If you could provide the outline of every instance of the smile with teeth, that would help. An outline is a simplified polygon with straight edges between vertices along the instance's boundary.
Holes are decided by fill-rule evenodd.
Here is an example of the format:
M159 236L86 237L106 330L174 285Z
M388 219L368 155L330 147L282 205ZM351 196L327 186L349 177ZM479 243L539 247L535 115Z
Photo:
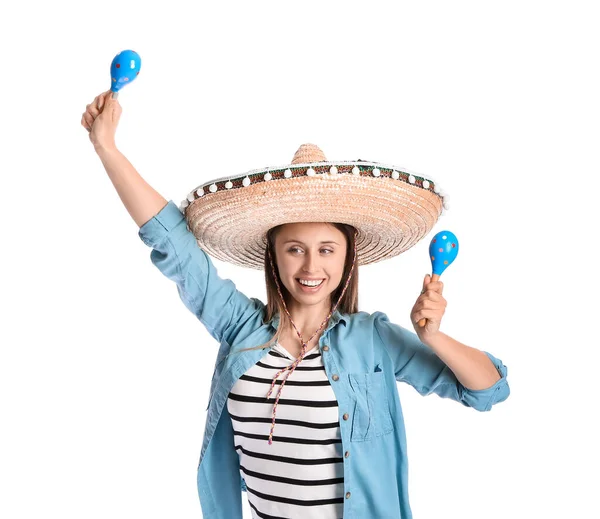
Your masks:
M312 288L315 288L321 285L324 280L309 280L311 281L299 279L297 277L297 280L301 285Z

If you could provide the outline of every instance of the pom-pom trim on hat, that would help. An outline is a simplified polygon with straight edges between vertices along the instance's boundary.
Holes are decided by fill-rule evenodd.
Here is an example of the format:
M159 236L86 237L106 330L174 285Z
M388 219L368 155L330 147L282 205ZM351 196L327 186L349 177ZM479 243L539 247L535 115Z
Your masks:
M262 182L275 181L283 181L287 179L309 176L327 175L339 177L345 174L359 176L375 178L386 178L411 184L416 187L434 192L443 200L446 195L434 181L408 172L402 171L397 168L376 163L334 162L323 161L316 163L301 164L270 169L263 168L251 171L234 178L226 177L210 181L194 189L181 203L179 209L183 214L186 207L192 203L195 199L222 191L239 189ZM449 209L449 204L445 203L445 209Z

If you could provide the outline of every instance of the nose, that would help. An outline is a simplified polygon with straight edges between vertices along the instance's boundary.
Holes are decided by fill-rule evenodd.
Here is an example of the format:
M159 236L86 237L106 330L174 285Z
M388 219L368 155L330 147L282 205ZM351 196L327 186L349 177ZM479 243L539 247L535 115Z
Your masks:
M318 260L317 255L313 254L312 252L308 252L305 256L305 260L303 269L305 273L310 274L315 273L318 269Z

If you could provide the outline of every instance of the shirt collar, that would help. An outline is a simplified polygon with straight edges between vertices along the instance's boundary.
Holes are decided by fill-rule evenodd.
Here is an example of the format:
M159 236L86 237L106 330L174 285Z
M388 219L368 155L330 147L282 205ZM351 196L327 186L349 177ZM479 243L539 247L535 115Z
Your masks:
M347 314L345 314L336 309L330 318L324 331L327 331L335 326L338 322L342 322L346 327L347 323ZM277 330L280 322L280 314L278 313L273 316L271 322L272 326Z

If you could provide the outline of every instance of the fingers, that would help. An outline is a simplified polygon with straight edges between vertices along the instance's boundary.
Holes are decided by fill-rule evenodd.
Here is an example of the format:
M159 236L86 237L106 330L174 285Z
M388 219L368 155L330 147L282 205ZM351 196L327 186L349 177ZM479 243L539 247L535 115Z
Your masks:
M434 310L423 309L414 313L412 317L415 324L417 324L422 319L426 319L430 322L441 322L439 318L439 311Z
M113 94L110 89L95 97L91 104L86 105L86 111L82 114L81 125L91 134L94 123L97 118L106 111L106 114L113 125L117 125L122 109L117 99L113 99Z
M112 93L110 89L108 91L104 92L98 96L98 107L101 111L102 108L106 103L108 99L112 99Z
M86 113L90 115L95 119L100 113L98 109L96 100L95 100L90 104L86 105Z
M88 112L84 112L82 115L81 125L89 131L91 131L92 126L94 121L94 118Z
M110 89L106 91L95 97L91 104L86 105L86 111L82 115L81 124L90 132L95 120L102 112L109 99L112 99L112 93Z
M441 293L437 291L426 289L419 297L419 299L424 300L440 301L444 300L444 299Z
M414 306L412 313L415 322L423 318L432 318L437 321L444 313L448 303L444 300L440 301L424 300L423 301L417 302Z
M447 305L446 299L444 299L437 301L429 299L425 299L415 304L415 309L420 310L424 309L433 310L445 309Z
M447 303L442 294L443 290L443 284L440 280L433 282L430 281L431 277L426 274L423 284L423 289L415 304L411 313L411 317L416 326L423 318L427 320L429 327L433 323L439 323L445 312Z
M121 113L121 106L118 100L113 98L114 94L110 91L105 93L103 100L103 110L108 109L110 113L108 114L112 122L118 121Z
M438 301L430 299L422 299L416 302L412 311L411 315L413 322L417 323L423 318L438 322L444 314L447 306L447 301L436 293L432 293L440 297Z
M90 132L95 119L100 113L102 106L102 94L99 95L95 97L91 104L86 105L86 111L82 115L81 124Z
M443 282L439 281L435 281L437 282L431 282L424 285L424 292L431 291L441 294L443 293L443 286L444 288Z

